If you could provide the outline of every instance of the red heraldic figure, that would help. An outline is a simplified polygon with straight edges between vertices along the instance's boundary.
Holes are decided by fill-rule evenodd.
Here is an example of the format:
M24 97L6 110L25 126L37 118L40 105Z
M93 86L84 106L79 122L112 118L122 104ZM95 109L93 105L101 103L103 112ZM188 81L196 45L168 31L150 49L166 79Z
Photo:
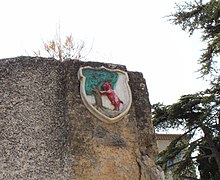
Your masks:
M103 95L106 95L110 101L113 106L114 106L114 110L119 111L119 109L121 102L123 105L123 103L120 99L116 94L113 89L112 90L111 84L110 82L106 82L103 86L103 89L106 91L103 91L99 92Z

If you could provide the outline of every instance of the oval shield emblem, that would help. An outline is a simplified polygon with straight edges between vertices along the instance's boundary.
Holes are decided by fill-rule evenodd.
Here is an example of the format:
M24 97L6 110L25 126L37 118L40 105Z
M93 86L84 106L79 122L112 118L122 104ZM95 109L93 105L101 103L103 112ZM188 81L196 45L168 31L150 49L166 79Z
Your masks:
M83 102L90 112L99 119L104 122L109 123L113 123L117 122L123 118L127 114L129 110L131 105L132 99L131 91L128 83L129 79L127 73L121 70L117 69L112 70L104 67L96 68L86 66L79 69L78 75L80 82L80 94Z

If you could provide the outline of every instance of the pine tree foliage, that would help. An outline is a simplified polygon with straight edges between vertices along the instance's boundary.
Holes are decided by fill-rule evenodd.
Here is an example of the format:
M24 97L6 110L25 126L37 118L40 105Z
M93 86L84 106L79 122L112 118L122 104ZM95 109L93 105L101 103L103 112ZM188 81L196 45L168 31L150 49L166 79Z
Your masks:
M174 174L178 175L178 177L187 175L193 178L195 174L193 170L197 162L203 158L210 159L216 163L218 168L220 165L220 150L219 152L220 144L220 127L219 123L220 101L220 79L215 83L213 83L212 87L204 91L199 92L194 94L184 95L179 99L179 101L171 105L164 105L159 103L153 105L153 119L154 125L158 130L162 130L170 128L178 128L182 127L182 130L186 132L181 136L173 141L166 150L160 153L157 163L162 166L166 171L167 167L167 162L169 159L173 159L177 157L180 152L183 154L183 158L180 161L173 165L174 170ZM195 152L203 147L204 149L204 143L206 144L206 148L210 150L210 154L203 154L195 155ZM213 138L218 139L218 143L213 143ZM195 136L198 132L202 133L200 137Z
M154 125L157 130L169 130L170 128L183 130L185 133L171 143L166 150L160 153L158 157L157 163L162 166L164 170L172 168L175 179L196 179L195 172L195 167L199 168L201 179L214 179L212 180L220 179L220 115L220 79L219 70L217 66L220 50L220 1L214 0L210 0L205 2L201 0L195 0L181 4L176 4L176 11L167 17L175 25L179 25L182 29L192 35L196 30L200 31L202 36L201 40L206 43L206 47L203 51L198 62L202 66L199 70L203 77L210 75L210 87L204 90L194 94L183 95L177 102L170 105L165 105L161 103L155 104L152 106L153 112L153 121ZM176 158L181 153L183 154L182 158L174 163L172 167L168 167L168 160ZM214 166L216 168L210 168Z
M168 16L170 21L176 25L180 25L183 31L187 31L191 36L195 30L202 30L202 41L206 42L206 47L203 52L199 60L201 67L200 71L202 75L206 75L212 72L216 71L215 65L216 63L216 59L219 55L220 49L220 0L211 0L205 4L203 0L195 0L191 2L186 2L182 5L176 4L176 12Z

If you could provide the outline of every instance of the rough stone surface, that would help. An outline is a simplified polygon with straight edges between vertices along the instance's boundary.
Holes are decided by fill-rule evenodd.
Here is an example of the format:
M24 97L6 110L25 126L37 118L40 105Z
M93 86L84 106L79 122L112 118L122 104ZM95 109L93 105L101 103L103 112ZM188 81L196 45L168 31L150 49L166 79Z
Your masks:
M133 99L132 106L128 114L120 121L114 124L106 124L100 121L89 112L84 105L81 99L79 91L79 81L77 75L79 67L86 66L116 68L126 71L126 66L93 62L83 62L75 60L60 62L50 59L27 57L16 57L18 58L4 59L0 60L0 173L0 179L8 180L33 179L58 180L128 180L149 180L160 179L157 168L154 163L154 159L157 153L156 141L154 131L151 120L151 111L146 84L142 74L137 72L128 72L130 80L130 85Z

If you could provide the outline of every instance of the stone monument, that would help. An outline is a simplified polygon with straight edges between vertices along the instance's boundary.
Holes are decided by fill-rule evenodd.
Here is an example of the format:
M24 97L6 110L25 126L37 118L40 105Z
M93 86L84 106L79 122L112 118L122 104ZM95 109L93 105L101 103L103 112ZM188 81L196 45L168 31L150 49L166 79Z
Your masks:
M18 57L0 60L0 179L9 180L33 179L56 180L151 180L162 179L161 170L153 163L157 154L156 138L151 119L151 107L149 101L146 83L141 73L127 71L125 66L112 64L93 62L84 62L77 60L69 60L61 62L49 58L29 57Z

